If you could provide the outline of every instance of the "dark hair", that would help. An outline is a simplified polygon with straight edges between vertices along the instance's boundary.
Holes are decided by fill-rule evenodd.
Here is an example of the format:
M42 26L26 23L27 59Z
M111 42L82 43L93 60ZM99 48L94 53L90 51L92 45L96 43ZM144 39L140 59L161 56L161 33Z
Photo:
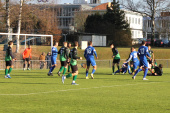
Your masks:
M10 41L9 40L8 45L10 45L14 42L12 41Z
M163 68L163 65L161 64L159 64L159 68Z
M143 40L142 43L142 45L146 43L147 42Z
M90 41L89 40L88 45L91 45L92 43L92 41Z
M74 43L75 46L78 46L78 42L76 40Z
M57 45L55 44L59 42L54 42L53 46Z
M111 43L110 46L115 44Z

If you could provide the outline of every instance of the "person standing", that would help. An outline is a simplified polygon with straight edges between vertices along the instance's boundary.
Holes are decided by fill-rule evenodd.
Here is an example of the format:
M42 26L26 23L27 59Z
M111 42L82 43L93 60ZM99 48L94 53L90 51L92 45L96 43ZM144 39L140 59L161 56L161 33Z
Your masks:
M88 72L90 67L90 63L93 67L93 69L91 74L91 78L94 79L93 73L94 74L97 68L97 67L94 57L94 53L96 57L97 60L98 58L95 48L92 46L92 42L90 40L88 43L88 47L86 48L84 52L84 56L86 60L87 67L86 72L86 79L90 79L88 77Z
M13 42L11 41L8 42L8 47L6 51L5 61L6 63L5 74L5 78L11 78L10 74L12 70L13 67L12 62L12 61L16 60L13 55L12 52Z
M116 63L117 65L118 70L119 70L120 56L119 52L118 52L117 48L114 47L114 44L111 44L110 47L112 50L113 54L112 59L113 57L112 69L113 73L111 74L114 74L115 66Z
M48 52L47 57L46 55L46 59L47 69L50 69L51 67L51 52Z
M145 69L144 73L143 80L149 80L147 79L146 78L148 70L148 64L147 59L148 57L151 61L151 59L150 55L148 51L148 47L144 46L146 45L146 42L144 41L142 41L142 45L138 50L138 55L140 59L140 62L139 69L137 70L132 78L133 79L135 79L136 75L141 71L142 71L142 67L144 66L144 71Z
M40 62L40 69L43 69L46 62L45 61L45 52L42 52L42 53L39 58Z
M23 70L25 70L25 66L27 62L27 70L30 70L29 66L30 68L30 61L32 57L31 53L32 49L31 50L31 45L28 45L28 48L25 49L22 55L23 57L23 62L24 62L23 66Z
M69 61L69 52L67 48L67 42L63 42L63 46L60 48L59 52L57 53L60 54L60 63L61 63L61 67L60 67L60 70L58 71L58 76L60 76L61 72L63 71L63 75L65 75L66 71L67 71L67 65ZM64 70L64 71L63 71Z
M68 49L69 54L70 53L71 47L71 43L68 43L68 48L67 46ZM68 72L72 72L70 71L71 67L70 62L68 62Z
M71 84L74 85L79 85L75 83L78 73L77 60L77 59L81 59L82 61L82 57L78 57L77 54L78 43L77 40L74 44L75 46L74 47L70 52L70 57L71 59L70 64L72 71L72 73L67 74L69 75L63 76L62 77L62 83L63 81L63 84L65 79L73 76L73 80Z
M52 65L48 73L48 76L53 76L52 72L53 72L54 69L57 65L56 59L57 59L58 52L57 48L58 46L58 42L55 42L53 47L52 48L51 62Z

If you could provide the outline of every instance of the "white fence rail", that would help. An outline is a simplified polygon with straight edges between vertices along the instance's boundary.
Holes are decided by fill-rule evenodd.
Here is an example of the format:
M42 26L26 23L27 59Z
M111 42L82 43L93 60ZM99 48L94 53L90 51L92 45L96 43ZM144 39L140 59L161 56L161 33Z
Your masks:
M41 68L43 67L43 69L47 69L47 62L51 62L49 61L45 61L45 62L44 66L41 65L44 63L40 63L40 60L31 60L31 63L30 68L33 69L40 69L41 66ZM112 66L112 61L114 60L96 60L97 66L97 67L102 68L111 68ZM170 59L158 59L156 60L158 65L161 64L163 64L163 68L170 68ZM15 69L23 69L23 60L15 60L17 61L13 61L14 70ZM5 68L5 62L4 60L0 60L0 70L4 70ZM86 61L84 60L78 60L78 65L79 69L81 67L81 63L86 63ZM122 64L125 60L126 59L121 59L120 64L121 66ZM58 64L57 68L58 67L60 66L60 62L61 61L57 60L57 66ZM26 66L27 68L27 65Z

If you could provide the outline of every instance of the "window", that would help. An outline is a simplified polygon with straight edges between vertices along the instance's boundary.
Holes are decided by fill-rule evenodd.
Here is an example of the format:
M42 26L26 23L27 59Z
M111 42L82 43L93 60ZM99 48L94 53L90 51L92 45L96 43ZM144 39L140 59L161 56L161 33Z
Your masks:
M134 18L132 18L132 23L134 23Z
M138 18L138 23L140 26L140 18Z
M129 25L131 22L131 17L129 17Z
M135 24L137 24L137 18L135 18Z
M132 38L134 38L134 31L132 31Z

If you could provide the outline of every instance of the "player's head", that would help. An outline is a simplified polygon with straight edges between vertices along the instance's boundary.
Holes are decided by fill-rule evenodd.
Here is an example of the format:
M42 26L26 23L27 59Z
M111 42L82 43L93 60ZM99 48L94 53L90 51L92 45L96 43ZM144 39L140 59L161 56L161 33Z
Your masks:
M114 44L110 44L110 47L113 48L114 48Z
M67 42L63 42L63 44L66 48L67 46Z
M28 48L31 49L31 45L28 45Z
M151 48L150 44L148 47L148 50L152 49Z
M45 52L42 52L42 55L45 55Z
M133 47L131 47L131 52L135 51L135 48Z
M159 64L159 68L163 68L163 65L161 64Z
M48 52L48 55L51 55L51 52Z
M147 42L143 40L142 43L142 45L145 45L146 43Z
M76 47L78 47L78 42L76 40L74 43L75 48Z
M13 41L9 41L8 44L11 48L13 45Z
M88 44L88 46L92 46L92 41L89 41Z
M54 42L53 46L57 47L58 46L58 42Z
M71 47L71 43L68 43L68 47L70 48Z

